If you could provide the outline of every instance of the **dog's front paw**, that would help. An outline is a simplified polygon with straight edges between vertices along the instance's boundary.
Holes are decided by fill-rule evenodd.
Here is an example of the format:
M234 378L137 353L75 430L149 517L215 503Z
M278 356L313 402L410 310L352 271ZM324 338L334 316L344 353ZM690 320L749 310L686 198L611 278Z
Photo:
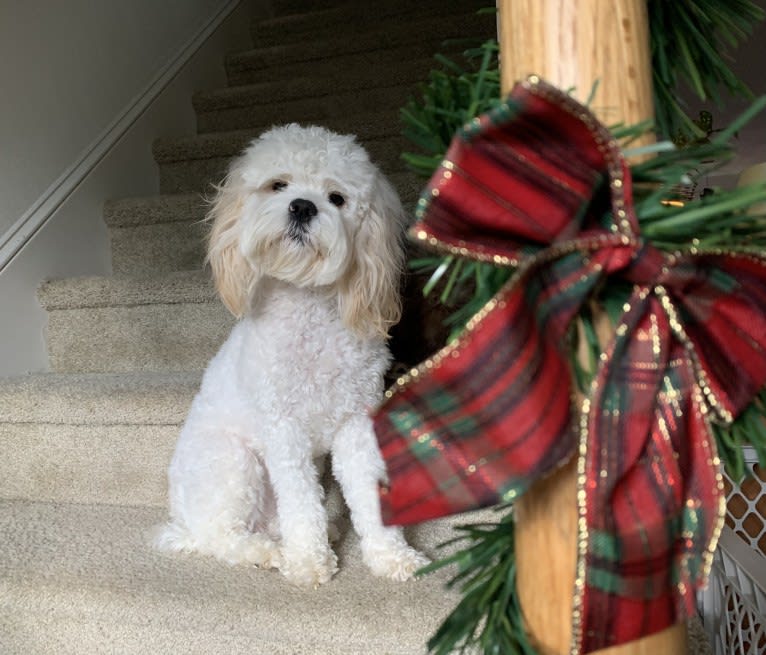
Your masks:
M315 588L329 581L338 570L337 557L330 547L320 551L309 551L297 549L283 549L280 569L283 574L291 583L303 587Z
M233 545L229 560L233 563L249 563L263 569L274 568L279 568L281 564L281 554L279 546L269 538L264 535L256 534L250 534Z
M364 544L363 549L363 559L374 575L400 581L404 581L412 578L417 570L428 564L430 560L422 554L402 541L396 540L386 543Z

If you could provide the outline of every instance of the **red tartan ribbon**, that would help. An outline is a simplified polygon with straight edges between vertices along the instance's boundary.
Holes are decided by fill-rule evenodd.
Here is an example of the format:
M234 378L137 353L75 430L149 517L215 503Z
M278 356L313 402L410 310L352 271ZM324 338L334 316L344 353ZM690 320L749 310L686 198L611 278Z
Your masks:
M518 268L512 278L470 322L462 336L398 381L375 416L375 427L391 481L380 493L386 522L408 524L515 499L536 481L578 453L580 526L572 653L584 653L638 639L692 615L696 590L705 582L724 511L720 470L709 420L731 421L766 383L766 261L758 257L722 252L663 253L641 239L633 205L630 173L616 142L586 107L534 77L517 86L503 105L459 132L421 200L413 233L424 243L460 256ZM592 387L579 412L572 409L573 388L569 362L569 331L580 309L604 278L619 279L629 297L614 336L603 354Z

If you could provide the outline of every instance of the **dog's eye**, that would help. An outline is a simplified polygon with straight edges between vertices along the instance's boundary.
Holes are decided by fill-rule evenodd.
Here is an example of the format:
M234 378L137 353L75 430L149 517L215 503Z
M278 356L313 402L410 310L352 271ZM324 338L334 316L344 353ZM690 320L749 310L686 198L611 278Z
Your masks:
M274 181L271 185L271 190L276 192L280 191L284 189L288 186L287 182L280 180L276 180L278 181Z
M341 194L337 193L332 193L327 197L331 203L337 207L342 207L345 203L345 198Z

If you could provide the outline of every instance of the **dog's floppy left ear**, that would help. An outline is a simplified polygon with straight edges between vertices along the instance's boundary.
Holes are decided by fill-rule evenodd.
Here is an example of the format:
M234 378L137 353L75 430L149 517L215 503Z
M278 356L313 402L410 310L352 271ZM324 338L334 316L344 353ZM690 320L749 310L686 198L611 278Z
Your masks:
M404 251L402 241L405 216L399 197L389 182L379 171L375 170L371 194L362 208L361 222L355 235L353 261L340 284L339 307L343 323L353 331L363 336L378 336L387 337L389 329L398 322L401 314L401 303L399 283L404 263Z
M219 186L207 218L212 224L208 240L207 261L211 267L216 288L225 306L238 318L245 313L257 276L240 251L240 221L243 201L242 182L242 170L244 166L244 158L233 161L223 184Z

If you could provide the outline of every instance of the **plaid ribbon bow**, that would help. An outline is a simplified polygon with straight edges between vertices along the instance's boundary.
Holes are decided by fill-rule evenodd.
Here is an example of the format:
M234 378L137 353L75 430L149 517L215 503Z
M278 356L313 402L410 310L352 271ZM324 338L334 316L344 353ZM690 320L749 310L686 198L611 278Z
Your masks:
M414 236L435 248L468 258L518 268L514 276L469 323L462 336L398 381L375 416L375 427L391 481L380 492L386 522L408 524L515 499L537 480L578 452L579 545L572 653L589 652L653 633L693 614L696 589L705 582L724 512L721 477L709 420L731 421L766 382L766 260L724 252L663 253L641 239L632 203L631 176L617 143L587 108L534 76L516 87L505 104L460 131L420 202ZM597 285L607 277L620 279L631 294L579 414L572 411L573 389L567 355L569 327Z

